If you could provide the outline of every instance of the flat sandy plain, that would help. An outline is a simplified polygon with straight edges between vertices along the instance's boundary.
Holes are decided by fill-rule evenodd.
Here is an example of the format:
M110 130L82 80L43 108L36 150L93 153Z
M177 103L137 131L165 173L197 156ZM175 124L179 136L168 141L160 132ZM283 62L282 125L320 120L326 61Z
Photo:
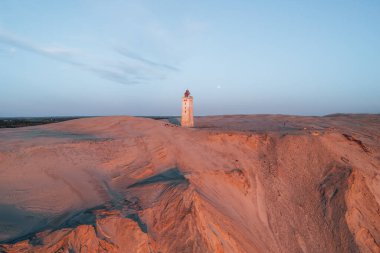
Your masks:
M322 117L309 117L274 115L234 115L202 117L195 118L196 127L190 129L171 124L172 120L157 120L124 116L87 118L51 124L11 129L0 129L0 252L200 252L248 252L380 252L380 115L334 115Z

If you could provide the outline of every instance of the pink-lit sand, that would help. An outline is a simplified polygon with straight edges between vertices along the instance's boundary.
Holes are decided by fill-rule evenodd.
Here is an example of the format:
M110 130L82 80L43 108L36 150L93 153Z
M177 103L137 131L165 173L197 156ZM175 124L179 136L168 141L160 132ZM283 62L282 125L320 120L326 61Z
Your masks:
M104 117L73 120L55 124L14 129L0 129L0 244L0 251L9 252L233 252L380 252L380 115L339 115L328 117L302 117L274 115L196 117L196 128L182 128L163 121L130 117Z

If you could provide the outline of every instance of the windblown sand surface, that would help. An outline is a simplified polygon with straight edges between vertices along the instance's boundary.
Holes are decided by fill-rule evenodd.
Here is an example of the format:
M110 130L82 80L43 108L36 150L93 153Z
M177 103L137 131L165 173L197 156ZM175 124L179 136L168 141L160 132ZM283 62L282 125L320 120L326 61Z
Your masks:
M129 117L106 117L79 119L55 124L14 129L0 129L0 252L200 252L248 252L380 252L380 115L340 115L325 117L299 117L275 115L237 116L197 117L194 129L181 128L164 121Z

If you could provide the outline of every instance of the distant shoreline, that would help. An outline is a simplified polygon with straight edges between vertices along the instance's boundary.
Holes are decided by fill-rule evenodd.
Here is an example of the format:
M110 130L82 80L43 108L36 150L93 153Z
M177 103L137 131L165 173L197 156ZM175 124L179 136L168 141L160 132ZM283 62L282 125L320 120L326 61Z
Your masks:
M0 128L17 128L24 127L41 125L61 122L71 120L85 118L100 117L102 116L52 116L50 117L0 117ZM137 117L146 118L150 118L156 120L162 120L180 117L178 116L135 116Z
M71 120L85 118L102 117L104 116L52 116L48 117L0 117L0 128L15 128L33 126L55 123ZM331 114L320 116L312 116L290 115L285 116L306 117L331 117L354 116L378 115L380 114L357 113L334 113L336 114ZM135 117L144 118L148 118L156 120L168 120L170 123L179 125L178 118L179 120L180 116L133 116ZM247 114L229 114L225 115L217 115L197 116L194 118L203 117L223 117L242 116ZM279 115L283 114L250 114L253 115L270 116Z

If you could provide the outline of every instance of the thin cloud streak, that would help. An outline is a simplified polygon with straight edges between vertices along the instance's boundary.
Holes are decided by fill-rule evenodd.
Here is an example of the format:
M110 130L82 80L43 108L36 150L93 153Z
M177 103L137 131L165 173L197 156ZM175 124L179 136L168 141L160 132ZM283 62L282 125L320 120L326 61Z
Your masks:
M101 78L114 82L126 85L131 85L147 83L152 80L164 78L163 72L172 71L178 71L177 68L164 64L154 62L141 57L131 52L126 53L118 52L131 60L124 62L119 60L116 62L114 58L106 64L100 62L108 62L103 59L97 59L85 60L86 57L80 51L62 47L50 47L42 46L28 40L0 30L0 43L6 44L14 47L62 62L72 65L94 74Z
M128 76L123 73L118 72L114 70L110 70L97 68L89 68L90 71L103 78L108 80L122 84L131 85L137 84L141 84L141 82L133 78L128 78Z
M167 64L159 63L155 62L140 56L136 54L125 49L119 49L121 48L115 50L117 51L117 52L125 57L126 57L133 60L138 61L142 63L153 67L157 67L172 71L179 71L179 69L173 66Z
M34 43L27 40L5 32L0 30L0 42L20 49L34 53L70 64L80 66L82 64L69 58L73 57L74 50L66 49L67 48L47 47L39 46Z

